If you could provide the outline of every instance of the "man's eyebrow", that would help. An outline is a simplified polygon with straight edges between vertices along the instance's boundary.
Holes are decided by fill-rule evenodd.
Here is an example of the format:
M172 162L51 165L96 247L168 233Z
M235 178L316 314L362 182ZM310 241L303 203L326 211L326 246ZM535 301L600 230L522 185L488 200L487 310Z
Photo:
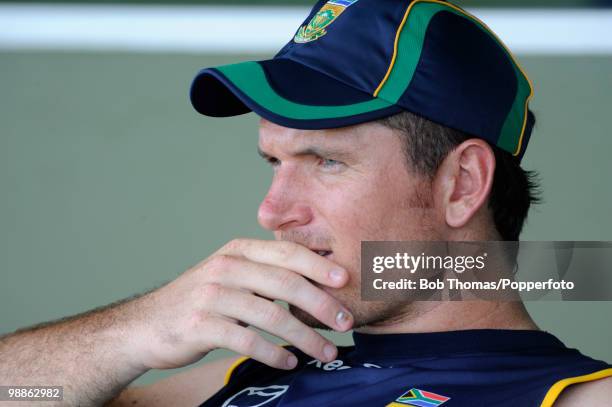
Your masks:
M313 146L309 146L302 149L292 152L291 155L296 157L309 156L314 156L323 158L327 157L331 157L339 159L344 159L350 156L350 153L339 149L325 147ZM264 151L258 146L257 149L258 153L262 158L267 159L273 158L272 156Z

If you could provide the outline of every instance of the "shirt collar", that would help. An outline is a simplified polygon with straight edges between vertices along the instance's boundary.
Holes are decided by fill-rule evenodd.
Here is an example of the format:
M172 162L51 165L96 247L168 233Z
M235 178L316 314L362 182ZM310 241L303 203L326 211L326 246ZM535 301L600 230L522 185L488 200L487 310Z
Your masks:
M531 351L536 350L540 352L547 348L551 350L558 350L566 346L553 335L544 331L530 330L476 329L474 330L465 330L423 333L366 334L353 331L352 335L354 340L356 353L371 356L388 356L393 357L469 353Z

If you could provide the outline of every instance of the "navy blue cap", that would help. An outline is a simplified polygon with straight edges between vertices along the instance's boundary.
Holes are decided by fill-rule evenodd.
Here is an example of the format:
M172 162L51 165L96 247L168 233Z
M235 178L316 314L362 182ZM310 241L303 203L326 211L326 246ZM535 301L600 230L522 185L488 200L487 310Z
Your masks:
M293 37L272 59L231 64L201 70L192 83L190 95L194 109L205 115L219 117L233 116L253 111L270 121L286 127L302 129L317 129L341 127L383 118L406 110L430 120L480 138L521 158L525 151L533 125L533 116L528 113L528 104L533 93L530 81L509 50L485 24L456 5L441 0L330 0L318 2Z

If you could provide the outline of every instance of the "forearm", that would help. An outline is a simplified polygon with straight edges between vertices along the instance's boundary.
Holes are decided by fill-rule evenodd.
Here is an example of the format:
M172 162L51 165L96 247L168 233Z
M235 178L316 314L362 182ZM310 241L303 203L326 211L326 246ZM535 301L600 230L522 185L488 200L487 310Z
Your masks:
M138 305L135 300L116 304L58 321L20 330L0 338L0 385L23 386L63 386L63 401L56 403L44 402L43 405L80 406L101 405L116 395L132 381L147 371L145 367L138 364L131 353L129 344L133 341L130 319L134 314L138 314Z

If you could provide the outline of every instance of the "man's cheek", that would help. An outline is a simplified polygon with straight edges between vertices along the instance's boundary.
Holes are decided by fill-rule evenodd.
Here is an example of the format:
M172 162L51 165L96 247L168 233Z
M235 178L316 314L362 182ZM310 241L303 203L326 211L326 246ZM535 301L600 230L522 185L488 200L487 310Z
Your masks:
M374 196L370 199L356 200L352 201L350 207L345 207L341 210L337 211L334 218L335 223L334 232L337 233L338 238L353 240L366 240L371 236L373 232L377 230L381 220L380 215L381 210L373 204Z

